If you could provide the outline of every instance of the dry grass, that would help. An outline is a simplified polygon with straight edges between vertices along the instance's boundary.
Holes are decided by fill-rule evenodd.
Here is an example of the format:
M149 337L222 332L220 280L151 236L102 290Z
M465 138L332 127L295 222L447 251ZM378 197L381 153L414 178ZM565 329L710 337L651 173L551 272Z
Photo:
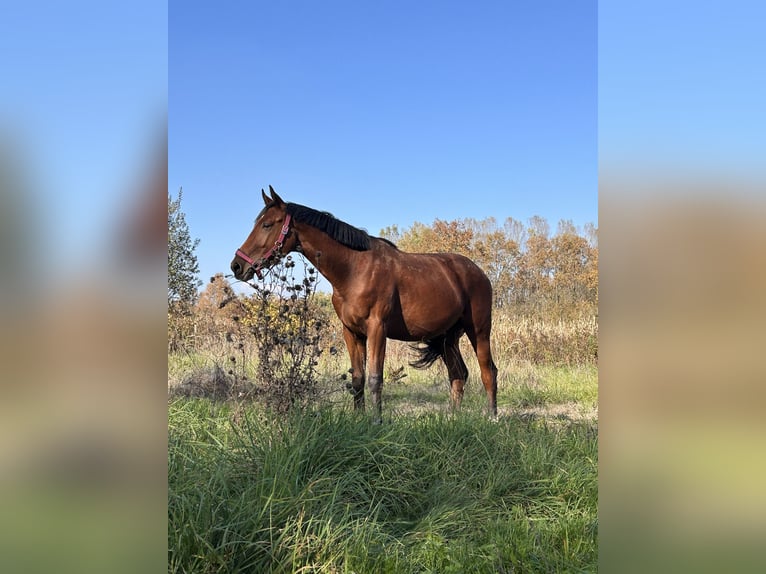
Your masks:
M527 361L534 364L563 365L579 365L598 364L598 322L596 317L590 317L573 320L559 321L544 321L540 319L519 318L497 313L493 323L493 341L496 354L505 358Z

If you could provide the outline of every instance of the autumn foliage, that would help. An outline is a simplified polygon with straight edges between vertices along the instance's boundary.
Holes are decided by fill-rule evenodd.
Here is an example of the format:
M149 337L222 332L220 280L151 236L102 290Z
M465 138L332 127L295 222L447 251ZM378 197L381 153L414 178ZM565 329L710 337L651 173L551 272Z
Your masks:
M463 254L475 261L488 274L493 286L495 308L516 317L546 321L574 320L596 316L598 300L598 256L597 229L589 224L581 234L569 220L560 220L556 233L552 235L546 220L536 216L527 225L508 217L501 226L493 216L484 220L466 219L449 221L435 220L431 226L416 222L410 229L401 231L395 226L384 229L382 235L396 243L401 250L413 252L454 252Z

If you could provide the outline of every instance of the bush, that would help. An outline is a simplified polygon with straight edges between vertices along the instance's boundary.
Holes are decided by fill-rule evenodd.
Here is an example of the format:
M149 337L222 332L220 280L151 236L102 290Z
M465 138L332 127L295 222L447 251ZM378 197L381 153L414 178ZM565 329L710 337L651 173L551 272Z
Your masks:
M246 315L240 322L252 337L255 345L257 358L255 365L256 379L268 405L279 412L285 412L295 407L305 407L312 403L318 392L318 360L323 351L322 335L328 326L328 317L323 314L312 304L316 289L316 270L308 266L302 258L304 270L303 277L295 277L296 262L289 254L281 263L272 268L262 284L252 284L256 294L245 302Z

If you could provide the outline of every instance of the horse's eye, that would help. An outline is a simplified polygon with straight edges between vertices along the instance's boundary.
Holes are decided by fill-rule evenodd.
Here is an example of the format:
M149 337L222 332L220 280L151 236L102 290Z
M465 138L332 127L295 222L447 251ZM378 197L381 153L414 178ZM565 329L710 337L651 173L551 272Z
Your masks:
M262 226L264 229L268 229L272 227L273 225L273 223L268 222L264 222Z

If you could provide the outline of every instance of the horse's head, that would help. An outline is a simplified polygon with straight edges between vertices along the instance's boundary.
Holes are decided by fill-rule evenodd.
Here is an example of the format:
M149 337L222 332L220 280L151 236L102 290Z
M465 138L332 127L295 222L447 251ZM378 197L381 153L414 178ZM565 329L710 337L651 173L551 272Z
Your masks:
M295 249L297 245L297 239L291 228L291 219L286 210L286 204L269 185L271 197L267 196L262 189L262 195L265 206L256 219L253 229L232 260L231 267L235 277L240 280L247 281L255 275L262 279L261 271L270 267L283 255Z

